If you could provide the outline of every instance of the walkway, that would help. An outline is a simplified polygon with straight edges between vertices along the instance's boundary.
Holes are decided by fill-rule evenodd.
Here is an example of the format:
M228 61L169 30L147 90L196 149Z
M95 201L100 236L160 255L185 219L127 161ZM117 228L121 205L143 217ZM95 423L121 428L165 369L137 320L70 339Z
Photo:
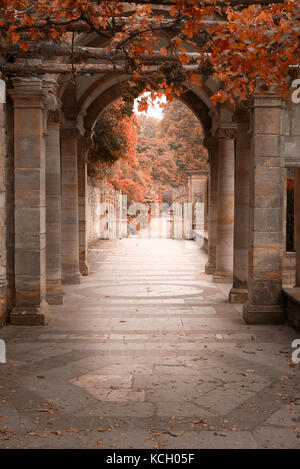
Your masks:
M91 251L91 273L80 286L65 288L67 295L64 307L52 307L52 319L49 327L8 327L0 331L0 338L6 340L9 362L0 365L0 447L79 448L211 448L300 447L300 365L291 364L291 341L298 336L293 329L285 326L246 326L241 317L241 306L227 303L228 286L212 284L210 277L203 273L206 256L193 241L127 239L115 242L99 242Z

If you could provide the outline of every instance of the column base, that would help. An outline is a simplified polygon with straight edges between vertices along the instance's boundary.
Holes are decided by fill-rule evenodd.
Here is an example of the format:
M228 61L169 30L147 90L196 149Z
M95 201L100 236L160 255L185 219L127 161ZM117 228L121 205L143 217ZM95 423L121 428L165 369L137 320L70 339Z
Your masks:
M212 277L213 282L218 283L232 284L233 280L233 274L228 272L216 271L213 274L213 279Z
M46 297L46 299L49 305L62 305L64 300L64 295L62 290L56 290L58 291L47 292Z
M78 274L74 274L66 275L62 277L62 284L67 285L73 285L80 284L81 282L81 275L79 272Z
M207 275L211 275L215 272L216 268L215 264L213 264L209 262L207 262L205 266L205 272Z
M90 275L89 274L89 267L87 263L85 262L81 263L80 264L80 273L84 276Z
M248 302L248 290L246 289L241 289L233 287L232 288L229 294L229 301L233 303L245 303L247 300Z
M282 324L285 320L285 315L283 309L278 304L272 305L253 305L249 303L246 303L243 308L243 318L247 324L259 325L268 324Z
M44 325L48 324L50 314L50 310L49 306L47 302L43 302L38 306L16 306L10 314L10 323L14 325L26 325L31 326L38 325Z

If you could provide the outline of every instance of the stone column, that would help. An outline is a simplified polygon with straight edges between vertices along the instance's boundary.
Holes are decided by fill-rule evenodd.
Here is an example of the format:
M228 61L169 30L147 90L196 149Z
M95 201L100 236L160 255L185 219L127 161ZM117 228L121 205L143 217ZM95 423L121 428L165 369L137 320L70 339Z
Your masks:
M251 137L249 125L249 113L245 111L240 111L236 113L237 128L236 149L235 172L235 187L234 210L234 240L233 263L233 286L230 292L229 297L230 301L236 303L243 303L247 301L248 297L248 261L249 239L249 197L250 163L250 155Z
M74 123L67 122L61 129L61 181L62 211L62 280L63 284L79 284L81 277L79 269L79 232L78 209L78 173L77 150L77 141L79 137L79 132Z
M7 318L8 298L7 267L7 247L6 243L7 235L7 222L6 211L7 197L6 178L7 174L6 167L6 161L8 158L7 138L6 129L8 124L6 104L6 89L5 82L0 79L0 329L5 323Z
M231 283L233 276L233 240L234 218L234 179L235 157L235 143L236 129L231 122L217 129L217 136L219 140L218 171L217 216L217 230L216 253L216 269L213 274L213 281L221 283Z
M49 307L45 299L46 293L46 242L45 171L46 166L44 128L44 102L45 94L42 80L35 78L13 78L14 89L10 93L14 102L14 154L15 176L15 282L16 294L15 305L10 317L12 323L19 325L43 325L47 323L49 312Z
M217 225L217 203L218 181L218 140L214 137L205 137L204 143L208 151L209 159L209 170L208 191L209 189L208 198L208 260L205 266L205 274L213 274L216 267L216 247Z
M250 190L250 203L249 266L248 288L249 300L244 306L243 315L246 322L250 324L262 324L281 323L284 319L284 314L279 304L279 297L282 287L283 227L283 203L284 185L283 170L280 166L281 103L281 99L269 92L263 95L256 94L253 100Z
M294 248L296 252L296 280L295 287L300 287L300 215L299 217L300 211L300 167L295 169L295 180L294 203L294 214L295 212L294 221L295 227L294 234L295 232L294 239Z
M79 265L80 271L82 275L88 275L89 271L88 262L88 232L87 219L88 213L87 172L87 166L86 157L89 143L87 139L83 137L79 139L78 146L78 192L79 214Z
M61 259L61 202L60 145L60 126L58 120L52 115L48 123L46 141L46 283L47 293L46 297L49 304L63 304L62 282Z
M13 101L11 97L7 95L6 112L6 125L7 149L5 183L6 191L6 251L7 257L6 261L7 279L7 305L8 311L11 311L15 305L15 255L15 218L14 214L15 200L15 190L14 177L15 173L14 168L14 114Z

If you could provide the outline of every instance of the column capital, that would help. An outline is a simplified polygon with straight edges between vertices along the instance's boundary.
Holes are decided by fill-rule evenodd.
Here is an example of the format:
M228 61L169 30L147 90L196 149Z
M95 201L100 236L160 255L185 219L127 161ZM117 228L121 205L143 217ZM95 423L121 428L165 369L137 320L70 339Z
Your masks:
M227 125L220 125L216 131L216 135L218 138L219 139L235 139L236 137L236 125L232 123L231 123Z
M25 78L15 77L11 80L14 87L7 91L12 98L14 102L14 107L27 107L31 108L36 107L43 109L43 99L44 95L43 84L43 80L39 78Z

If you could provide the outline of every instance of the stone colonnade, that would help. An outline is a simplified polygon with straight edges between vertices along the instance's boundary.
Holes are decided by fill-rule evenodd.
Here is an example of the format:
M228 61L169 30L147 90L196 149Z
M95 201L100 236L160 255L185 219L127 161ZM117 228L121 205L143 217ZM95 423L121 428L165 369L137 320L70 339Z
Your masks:
M82 275L88 275L87 248L87 175L86 158L88 142L77 125L78 108L58 110L55 83L36 78L16 78L10 91L14 112L14 166L15 174L14 205L14 231L15 253L14 269L15 291L15 305L11 315L11 322L15 324L46 324L49 316L49 304L61 304L63 300L62 285L80 283ZM249 110L235 113L222 106L219 110L218 126L206 136L205 142L209 156L209 177L208 260L205 271L213 276L214 282L231 282L230 301L244 302L244 318L249 323L268 323L283 321L283 312L279 304L279 295L282 288L282 254L283 172L280 162L281 100L270 93L255 96Z
M88 274L87 257L86 212L86 186L87 174L85 154L80 143L81 134L74 119L62 119L58 107L55 84L49 81L36 78L15 78L13 82L13 87L9 92L13 102L14 140L14 161L15 183L14 195L15 255L14 267L15 285L15 305L10 315L12 324L43 325L48 322L49 312L49 304L62 304L63 300L62 284L80 284L81 276Z

